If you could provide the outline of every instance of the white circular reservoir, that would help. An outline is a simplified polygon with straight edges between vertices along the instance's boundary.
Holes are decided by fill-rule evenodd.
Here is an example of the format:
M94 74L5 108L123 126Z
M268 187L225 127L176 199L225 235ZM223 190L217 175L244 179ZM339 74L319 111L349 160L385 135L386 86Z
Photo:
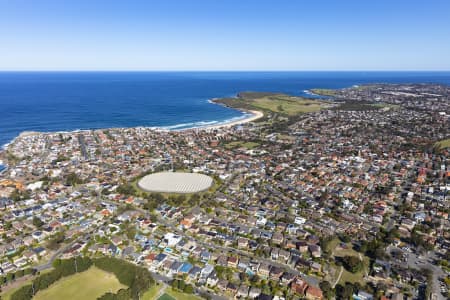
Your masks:
M145 191L150 192L175 193L194 193L204 191L210 188L213 183L213 179L209 176L203 174L193 173L171 172L160 172L147 175L138 181L138 187Z

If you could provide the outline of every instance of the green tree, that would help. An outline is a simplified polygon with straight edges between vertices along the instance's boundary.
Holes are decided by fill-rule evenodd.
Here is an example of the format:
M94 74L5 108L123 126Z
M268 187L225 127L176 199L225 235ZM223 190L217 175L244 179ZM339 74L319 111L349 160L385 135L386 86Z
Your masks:
M32 299L33 293L32 289L32 285L25 285L20 288L13 293L10 298L12 300L28 300Z
M64 242L65 238L64 232L57 232L47 243L47 247L52 250L55 250L59 249L60 245L60 244Z
M363 264L361 260L358 257L354 256L346 256L342 258L343 266L344 264L345 269L353 273L356 273L362 270L363 268Z
M336 295L338 299L343 299L348 300L346 299L351 299L354 292L354 288L352 284L347 282L343 287L340 283L336 287Z
M333 288L332 287L330 283L331 282L326 281L322 281L319 285L320 289L322 290L323 294L324 295L326 299L332 299L334 296Z
M34 216L33 218L33 222L32 220L34 226L38 228L41 228L44 224L44 222L38 217Z
M185 286L183 290L184 293L191 294L194 292L194 289L192 285L190 284L189 284Z
M135 196L136 194L136 189L130 184L124 184L117 187L116 192L127 196Z
M83 182L79 176L76 173L72 172L73 173L69 173L66 177L66 184L68 185L75 186L75 185L83 183Z

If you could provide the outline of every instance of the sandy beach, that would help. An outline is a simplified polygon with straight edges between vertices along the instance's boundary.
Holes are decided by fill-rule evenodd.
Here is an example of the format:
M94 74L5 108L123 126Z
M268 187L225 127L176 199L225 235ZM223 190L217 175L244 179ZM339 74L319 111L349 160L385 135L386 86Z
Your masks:
M183 130L201 129L206 130L210 130L224 128L228 128L233 126L242 124L250 122L252 122L263 117L264 115L262 112L253 110L247 110L244 112L251 113L252 115L246 118L241 119L229 122L219 124L209 125L201 127L185 129Z

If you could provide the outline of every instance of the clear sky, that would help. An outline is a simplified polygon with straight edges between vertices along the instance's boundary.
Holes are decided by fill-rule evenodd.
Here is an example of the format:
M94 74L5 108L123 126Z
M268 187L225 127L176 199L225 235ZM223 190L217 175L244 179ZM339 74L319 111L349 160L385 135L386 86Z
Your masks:
M159 0L0 0L0 70L450 70L450 0L445 0L304 0Z

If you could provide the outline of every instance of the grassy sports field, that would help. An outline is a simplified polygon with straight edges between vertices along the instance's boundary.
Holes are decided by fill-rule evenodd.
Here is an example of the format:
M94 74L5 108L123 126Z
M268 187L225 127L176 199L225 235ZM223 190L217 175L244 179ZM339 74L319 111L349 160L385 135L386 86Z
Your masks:
M80 299L89 300L94 300L101 296L107 292L112 292L114 293L121 289L127 287L119 282L115 275L99 269L95 267L91 267L90 269L84 272L63 278L44 290L37 293L33 299L40 300Z

